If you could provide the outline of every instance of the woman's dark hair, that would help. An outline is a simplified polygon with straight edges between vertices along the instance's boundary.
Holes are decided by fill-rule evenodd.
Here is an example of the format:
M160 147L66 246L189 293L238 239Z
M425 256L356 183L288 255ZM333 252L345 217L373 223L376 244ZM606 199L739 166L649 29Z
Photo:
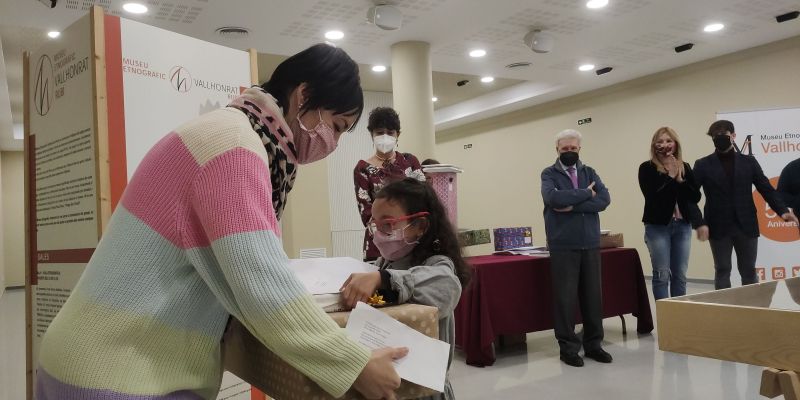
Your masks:
M710 125L707 134L709 136L725 135L727 132L734 133L734 126L732 122L727 120L718 120Z
M306 83L306 91L307 99L299 112L320 108L331 110L336 114L356 115L356 120L351 129L356 125L363 111L364 104L363 93L361 86L358 66L344 50L327 44L318 44L290 57L278 65L269 80L261 85L263 89L275 97L284 110L288 109L289 97L294 89L302 83Z
M428 158L430 159L426 159L420 163L424 166L427 165L435 165L440 164L440 162L434 159L432 159Z
M400 123L399 116L393 108L387 107L378 107L370 111L367 129L370 133L377 129L385 129L400 132Z
M435 192L430 186L412 178L406 178L386 185L376 196L376 200L380 198L399 203L408 215L420 212L428 212L428 228L421 238L411 254L412 263L418 264L435 255L443 255L448 257L453 261L456 275L465 289L471 275L471 268L463 258L460 245L454 229L449 220L445 209Z

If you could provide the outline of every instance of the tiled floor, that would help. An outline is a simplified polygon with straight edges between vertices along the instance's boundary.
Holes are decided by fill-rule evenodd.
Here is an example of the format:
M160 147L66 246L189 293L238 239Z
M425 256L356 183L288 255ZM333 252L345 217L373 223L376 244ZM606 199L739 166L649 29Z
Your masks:
M745 365L667 353L658 350L655 334L638 336L633 329L623 337L620 319L605 319L606 342L605 347L614 357L614 363L607 365L588 360L583 368L567 367L559 361L557 345L551 331L528 334L527 345L501 351L494 366L483 368L467 366L459 354L451 370L451 378L458 400L479 399L596 399L723 400L742 400L763 399L758 394L761 368ZM0 400L24 400L24 294L20 289L5 292L0 301ZM689 292L699 292L712 289L707 285L690 284ZM636 326L633 317L627 316L628 326Z

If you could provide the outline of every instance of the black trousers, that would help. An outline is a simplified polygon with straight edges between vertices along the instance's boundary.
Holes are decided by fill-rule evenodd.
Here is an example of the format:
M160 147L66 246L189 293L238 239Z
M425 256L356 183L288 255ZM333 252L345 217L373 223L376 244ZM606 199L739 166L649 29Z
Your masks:
M743 285L758 283L758 278L755 268L758 246L758 238L745 235L739 229L735 229L725 237L720 239L711 239L709 240L715 267L715 289L723 289L731 287L730 276L732 268L732 251L735 250L737 258L737 265L741 279Z
M601 265L599 248L588 250L550 250L552 286L554 297L554 316L555 334L562 354L576 354L580 351L582 344L585 351L600 349L604 335L602 320ZM583 341L575 334L575 327L576 303L580 304L580 309L583 320Z

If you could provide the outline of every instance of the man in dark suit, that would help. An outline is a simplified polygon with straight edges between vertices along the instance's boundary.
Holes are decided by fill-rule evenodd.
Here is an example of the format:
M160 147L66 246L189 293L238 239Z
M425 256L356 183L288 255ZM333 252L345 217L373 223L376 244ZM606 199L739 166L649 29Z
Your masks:
M547 242L550 254L551 272L554 300L554 331L560 347L560 359L569 366L582 367L585 363L578 354L582 346L585 356L603 363L612 363L612 356L601 348L604 335L602 319L601 268L599 247L600 231L599 213L605 210L610 203L610 194L595 170L579 160L581 145L581 134L574 130L564 130L556 136L556 150L559 156L553 165L543 170L541 177L542 183L541 190L545 206L544 214ZM576 304L580 305L583 322L584 332L582 340L574 333Z
M734 140L736 136L733 123L726 120L720 120L711 124L707 134L712 138L716 151L709 155L696 161L694 167L695 176L706 197L704 212L706 218L696 232L701 240L709 239L715 266L715 289L722 289L731 287L730 278L732 249L736 251L738 268L743 285L758 283L755 268L759 230L757 216L752 194L752 185L756 188L773 210L779 214L783 220L797 222L797 218L787 208L785 204L764 174L760 165L754 157L741 154L734 150Z
M782 198L788 207L792 208L795 213L800 211L800 158L791 162L785 166L780 175L777 187L778 192L782 195Z

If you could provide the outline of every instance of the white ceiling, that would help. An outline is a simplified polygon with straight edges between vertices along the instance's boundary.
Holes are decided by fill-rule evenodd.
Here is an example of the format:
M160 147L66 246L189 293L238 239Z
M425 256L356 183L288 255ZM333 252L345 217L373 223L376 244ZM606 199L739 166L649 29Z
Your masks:
M55 10L48 9L35 0L1 0L0 5L0 37L2 41L12 106L14 110L18 76L11 49L41 42L42 38L20 38L14 34L30 27L38 30L62 29L81 16L94 4L102 5L108 12L234 48L255 48L262 53L289 55L323 39L323 32L332 29L342 30L346 36L339 44L361 64L389 64L391 43L407 40L421 40L431 43L432 70L472 76L490 75L527 82L490 93L479 91L479 98L438 108L436 128L453 126L489 112L496 114L587 91L794 36L800 35L800 19L777 24L774 16L800 8L800 0L611 0L608 7L598 10L586 9L584 0L393 0L381 2L396 5L404 13L404 26L397 31L383 31L365 21L366 10L375 3L368 0L304 0L282 1L250 0L145 0L151 11L143 16L132 16L121 11L121 0L60 0ZM537 55L525 47L521 39L530 28L543 28L555 35L556 45L551 53ZM227 39L214 34L215 29L223 26L241 26L250 30L249 38ZM610 74L598 76L591 72L581 73L575 68L585 62L615 68ZM723 22L727 27L718 33L704 33L701 28L709 22ZM470 59L466 52L477 47L487 49L488 55L481 59ZM517 61L532 61L532 67L509 71L504 65ZM692 51L676 54L672 47L689 42L696 43ZM458 95L457 87L436 88L438 98L445 100L451 90ZM0 109L0 138L8 132ZM21 121L15 110L13 120Z

